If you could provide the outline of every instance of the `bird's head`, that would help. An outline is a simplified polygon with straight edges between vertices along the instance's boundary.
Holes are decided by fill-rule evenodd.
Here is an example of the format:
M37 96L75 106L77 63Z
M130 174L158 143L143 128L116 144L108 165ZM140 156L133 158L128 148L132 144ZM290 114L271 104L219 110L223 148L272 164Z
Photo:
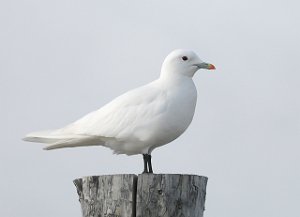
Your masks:
M194 77L193 76L197 70L201 69L206 69L211 70L215 69L215 66L211 64L203 62L197 55L197 54L192 51L188 50L178 49L170 53L165 59L163 63L161 72L163 76L171 76L171 74L176 75L182 75L190 77Z

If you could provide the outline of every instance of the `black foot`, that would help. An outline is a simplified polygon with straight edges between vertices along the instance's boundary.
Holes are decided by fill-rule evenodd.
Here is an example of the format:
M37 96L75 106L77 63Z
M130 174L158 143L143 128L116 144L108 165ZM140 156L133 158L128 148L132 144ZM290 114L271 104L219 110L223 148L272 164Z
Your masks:
M143 174L147 174L150 173L152 174L153 172L151 160L151 155L147 154L143 154L144 165L144 169Z

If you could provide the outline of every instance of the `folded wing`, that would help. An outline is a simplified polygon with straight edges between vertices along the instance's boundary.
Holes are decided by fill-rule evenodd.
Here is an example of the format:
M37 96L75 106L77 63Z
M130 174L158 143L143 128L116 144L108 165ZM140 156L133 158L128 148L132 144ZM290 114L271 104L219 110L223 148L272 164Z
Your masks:
M56 130L31 133L26 136L24 140L32 142L45 143L50 145L44 149L48 150L53 149L69 147L100 145L106 146L107 143L111 142L124 140L128 141L132 140L134 142L142 139L138 133L141 129L148 128L154 122L156 118L166 112L167 108L166 98L167 94L163 91L153 82L145 86L135 89L124 94L115 99L98 110L90 113L78 120L62 128Z

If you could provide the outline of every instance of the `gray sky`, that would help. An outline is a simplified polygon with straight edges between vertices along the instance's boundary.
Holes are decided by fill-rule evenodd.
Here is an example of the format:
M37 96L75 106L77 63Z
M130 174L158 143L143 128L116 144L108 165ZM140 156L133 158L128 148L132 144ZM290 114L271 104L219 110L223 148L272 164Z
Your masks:
M31 1L13 0L0 2L0 63L1 135L0 170L1 174L0 197L0 216L17 217L50 217L81 216L80 206L72 180L80 176L125 173L140 173L142 169L142 156L115 156L110 150L100 147L70 149L47 152L42 150L43 145L24 142L20 140L27 132L60 127L100 107L125 91L152 81L158 77L163 59L172 50L178 48L192 48L204 60L217 66L217 71L199 71L194 78L198 91L198 102L194 119L187 132L174 142L152 152L155 173L185 173L209 176L205 217L266 217L299 216L300 178L300 104L299 100L300 86L299 64L300 36L300 25L299 2L290 0L263 0L151 1L78 1L71 0Z

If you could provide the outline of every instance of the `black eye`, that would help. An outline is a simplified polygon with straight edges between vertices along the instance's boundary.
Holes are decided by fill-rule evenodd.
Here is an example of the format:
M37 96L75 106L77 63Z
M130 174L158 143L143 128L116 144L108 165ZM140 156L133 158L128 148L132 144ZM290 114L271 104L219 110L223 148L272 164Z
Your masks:
M186 56L182 56L182 60L184 61L188 60L188 57Z

